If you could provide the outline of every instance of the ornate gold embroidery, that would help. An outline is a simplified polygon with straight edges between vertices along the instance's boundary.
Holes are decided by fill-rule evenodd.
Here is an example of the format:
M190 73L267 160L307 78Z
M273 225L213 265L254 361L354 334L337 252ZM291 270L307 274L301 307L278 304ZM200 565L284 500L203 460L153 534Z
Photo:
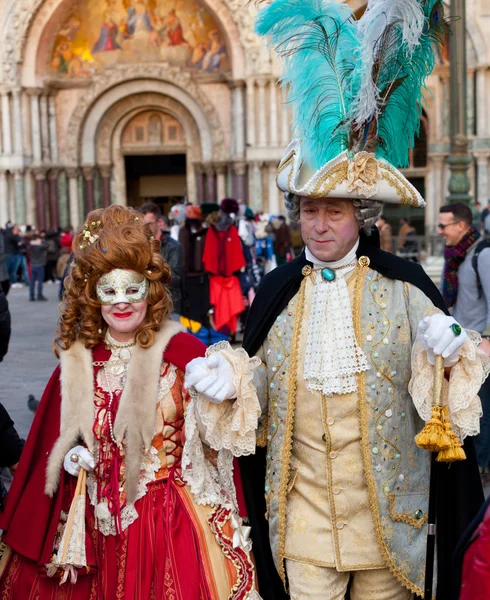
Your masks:
M392 187L397 191L402 201L402 204L418 207L420 205L417 197L413 190L409 187L406 180L396 171L387 164L383 162L382 169L382 178Z
M309 198L316 199L328 196L333 191L345 180L347 179L348 171L348 160L340 163L328 171L320 178L311 194L307 194ZM324 185L327 181L329 182L325 185Z
M278 564L279 574L286 589L285 559L286 525L287 494L289 482L291 453L292 453L294 419L297 383L297 367L300 335L303 316L307 278L303 279L300 289L295 320L290 359L289 374L288 404L283 445L282 468L279 495L278 522Z
M279 165L277 171L277 177L286 169L293 160L295 156L296 152L295 150L292 150L289 155L283 159Z
M312 272L313 270L311 266L309 265L305 265L302 270L302 274L304 277L308 277Z
M11 551L10 547L5 544L0 537L0 578L8 564L11 553Z
M257 434L256 443L257 447L267 447L268 442L267 438L268 430L268 411L266 411L263 421L262 426L261 432Z
M400 570L393 560L388 549L383 534L376 491L376 482L372 472L371 455L370 449L368 412L366 389L366 374L362 371L357 377L361 431L361 446L364 470L368 491L371 510L376 536L381 549L385 557L388 568L401 584L418 596L423 596L423 589L413 584ZM364 281L366 274L366 267L360 269L356 283L353 313L354 329L359 343L362 338L361 321L361 311Z
M409 525L417 529L421 529L428 520L428 514L426 513L419 518L411 514L407 513L395 513L396 494L393 493L388 495L389 501L389 506L390 516L394 522L401 522Z
M387 380L391 384L392 390L392 394L391 401L384 410L385 411L390 409L396 404L396 384L392 377L383 371L379 365L378 365L374 355L377 348L382 345L384 339L388 335L391 328L391 321L382 306L376 298L373 287L374 285L379 283L381 277L378 276L371 282L370 287L371 294L374 302L387 323L384 333L379 342L373 344L371 348L370 357L371 361L377 372L381 374L383 378ZM378 429L376 428L376 434L383 442L391 447L396 455L401 455L391 476L383 483L383 492L386 485L397 477L402 459L400 449L391 441L382 436ZM376 418L376 427L383 420L383 412Z

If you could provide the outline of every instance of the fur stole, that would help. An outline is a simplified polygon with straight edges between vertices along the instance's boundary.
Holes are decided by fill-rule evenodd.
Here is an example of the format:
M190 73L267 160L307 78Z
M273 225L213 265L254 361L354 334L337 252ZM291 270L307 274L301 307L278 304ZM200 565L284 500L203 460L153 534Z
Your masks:
M149 450L154 434L156 407L162 357L172 337L185 329L178 323L168 320L155 335L155 342L150 348L144 349L137 345L134 349L128 371L127 381L121 397L114 427L114 434L118 444L125 440L126 449L126 489L128 502L133 502L136 494L140 471L141 462L145 453ZM93 428L95 416L94 401L94 371L92 361L92 351L84 347L82 343L77 341L66 351L61 353L61 414L60 435L51 452L47 467L45 493L52 497L58 487L60 470L67 452L81 441L92 453L94 449L94 439Z

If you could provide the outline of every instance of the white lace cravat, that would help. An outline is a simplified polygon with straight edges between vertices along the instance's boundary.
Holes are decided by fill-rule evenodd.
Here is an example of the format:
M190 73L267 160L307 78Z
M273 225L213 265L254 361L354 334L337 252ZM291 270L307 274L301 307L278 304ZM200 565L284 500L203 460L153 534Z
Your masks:
M332 263L321 262L306 248L306 259L314 264L314 282L307 334L304 378L310 391L320 391L327 396L347 394L357 391L356 374L369 369L366 356L358 344L355 336L350 299L345 276L355 268L356 254L359 242L353 248L342 260ZM335 280L326 282L320 273L324 267L335 271Z

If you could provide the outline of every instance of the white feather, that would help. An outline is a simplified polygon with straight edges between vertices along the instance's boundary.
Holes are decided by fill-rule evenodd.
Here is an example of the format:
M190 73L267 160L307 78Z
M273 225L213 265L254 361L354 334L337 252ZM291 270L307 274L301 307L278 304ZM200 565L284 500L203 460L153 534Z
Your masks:
M364 14L357 24L361 45L360 62L361 68L359 93L355 103L352 118L358 128L371 119L379 114L380 93L373 80L372 73L373 67L378 57L379 49L379 41L387 27L397 21L401 22L403 41L407 46L408 58L418 45L424 26L424 14L419 0L370 0Z

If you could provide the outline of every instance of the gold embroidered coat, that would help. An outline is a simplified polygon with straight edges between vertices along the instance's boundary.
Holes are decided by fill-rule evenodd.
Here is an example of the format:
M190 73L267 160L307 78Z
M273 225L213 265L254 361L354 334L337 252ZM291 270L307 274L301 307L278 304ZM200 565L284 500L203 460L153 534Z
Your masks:
M363 472L369 501L370 515L383 564L389 568L401 583L414 592L423 593L430 454L417 448L413 437L424 427L407 390L412 377L411 358L419 322L425 317L439 311L417 287L401 281L389 279L368 268L358 266L353 274L354 286L353 318L357 340L368 358L370 370L357 376L358 388L358 413ZM293 433L298 395L298 382L302 375L298 369L299 357L298 352L301 332L308 324L304 317L306 277L299 291L275 322L257 355L263 363L253 374L262 408L262 414L258 434L258 445L267 446L267 473L265 487L271 546L276 566L285 583L286 530L288 511L288 496L294 484L294 470L292 466Z

